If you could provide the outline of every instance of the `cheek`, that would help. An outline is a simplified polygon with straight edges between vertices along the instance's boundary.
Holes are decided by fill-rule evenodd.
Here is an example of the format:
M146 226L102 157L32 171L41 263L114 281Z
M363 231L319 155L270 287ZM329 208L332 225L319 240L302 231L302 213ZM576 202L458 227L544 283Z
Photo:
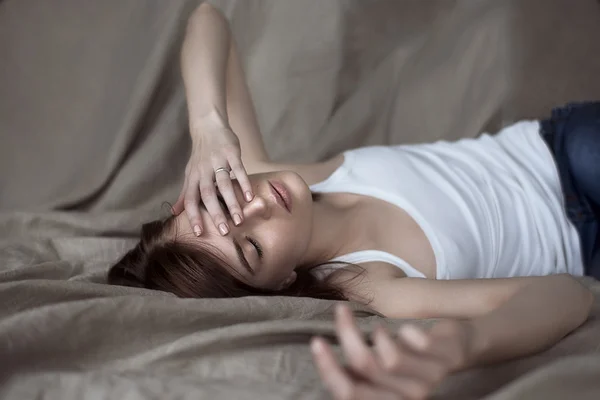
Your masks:
M310 237L310 224L308 218L304 218L300 219L295 219L287 221L278 238L280 247L284 249L287 256L287 261L293 260L295 262L300 262L302 257L306 253Z
M309 196L308 201L302 203L302 213L298 213L292 221L290 229L292 232L290 236L294 241L294 245L300 250L303 255L306 252L311 238L313 226L312 201Z
M277 223L268 224L269 226L263 237L271 254L270 258L273 264L273 268L280 269L282 265L289 265L299 261L306 249L304 228L299 226L295 221L289 220L285 221L277 221Z

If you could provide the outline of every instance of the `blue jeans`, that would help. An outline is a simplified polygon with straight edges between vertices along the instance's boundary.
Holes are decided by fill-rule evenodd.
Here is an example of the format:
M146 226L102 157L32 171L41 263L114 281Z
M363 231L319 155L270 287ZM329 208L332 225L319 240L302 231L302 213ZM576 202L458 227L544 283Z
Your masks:
M553 109L551 118L541 121L540 133L554 156L559 174L564 197L567 216L574 225L579 234L585 274L600 279L600 236L599 232L600 204L600 102L584 102L582 103L570 103L563 107Z

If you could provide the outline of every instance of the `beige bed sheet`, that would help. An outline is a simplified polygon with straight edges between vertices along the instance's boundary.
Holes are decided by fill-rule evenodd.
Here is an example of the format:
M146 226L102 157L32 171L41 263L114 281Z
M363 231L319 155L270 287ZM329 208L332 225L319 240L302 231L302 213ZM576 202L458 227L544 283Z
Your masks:
M103 277L110 264L133 245L140 223L165 215L164 201L176 200L189 150L184 99L177 63L183 25L196 1L128 0L90 1L72 0L0 0L0 284L0 397L4 399L234 399L327 398L309 356L307 341L316 333L331 335L331 301L295 298L181 299L148 290L106 286ZM214 0L229 17L239 44L268 150L275 159L318 160L348 148L369 144L418 142L474 136L519 119L542 117L553 104L600 97L600 5L595 0L401 0L350 1L346 0ZM441 399L600 399L600 283L585 279L598 296L591 320L550 350L530 358L462 373L447 379L435 396ZM365 330L382 319L357 306L360 324ZM396 327L403 321L385 320Z

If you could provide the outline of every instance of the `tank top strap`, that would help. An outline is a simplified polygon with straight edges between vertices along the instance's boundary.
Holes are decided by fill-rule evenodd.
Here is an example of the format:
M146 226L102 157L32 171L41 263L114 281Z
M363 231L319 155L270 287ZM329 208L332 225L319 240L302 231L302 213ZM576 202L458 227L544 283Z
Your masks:
M387 252L376 250L364 250L362 251L358 251L334 258L329 262L336 263L348 263L357 264L376 261L389 263L399 268L405 273L407 277L427 278L424 274L399 257L398 257Z
M376 261L389 263L399 268L409 277L427 278L424 274L413 267L406 261L392 254L378 250L364 250L343 255L330 260L327 264L314 269L312 273L319 278L322 279L337 269L344 267L344 263L348 263L357 264ZM364 186L350 178L355 155L353 150L343 152L344 159L341 165L326 179L310 186L311 191L320 192L346 192L369 195L375 197L369 188L366 193L361 190Z
M335 192L340 184L344 183L346 187L348 183L347 181L348 175L351 169L351 165L353 160L353 150L349 150L342 153L343 157L344 157L342 163L334 172L321 182L316 183L309 186L310 190L314 192Z

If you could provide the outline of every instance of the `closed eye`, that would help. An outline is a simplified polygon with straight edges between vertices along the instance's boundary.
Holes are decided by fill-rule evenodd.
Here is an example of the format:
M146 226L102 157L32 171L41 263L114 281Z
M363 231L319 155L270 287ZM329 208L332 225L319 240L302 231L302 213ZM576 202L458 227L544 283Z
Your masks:
M264 259L263 258L263 252L262 248L258 242L254 239L250 237L246 236L246 240L253 245L257 253L260 260ZM217 194L217 198L220 204L223 209L223 211L227 211L227 206L224 200L220 194ZM226 213L228 217L229 217L228 213Z
M246 236L246 238L255 248L260 259L262 260L263 256L263 251L261 247L257 241L250 237Z
M258 242L254 239L250 237L246 236L246 240L253 245L257 253L260 260L264 259L263 258L263 252L262 248ZM228 213L226 212L227 210L227 206L225 202L220 193L217 193L217 198L222 208L226 213L228 218L229 217L230 217Z

